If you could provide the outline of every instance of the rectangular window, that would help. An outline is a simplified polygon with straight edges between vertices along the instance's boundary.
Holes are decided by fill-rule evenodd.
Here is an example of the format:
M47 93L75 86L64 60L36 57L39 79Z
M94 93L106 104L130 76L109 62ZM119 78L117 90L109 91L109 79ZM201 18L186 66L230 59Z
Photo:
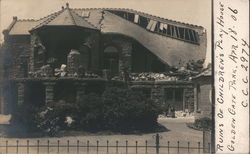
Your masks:
M179 89L175 89L175 100L178 101L182 101L183 99L183 89L177 88Z
M189 30L190 38L190 39L193 43L194 41L195 43L194 32L193 30Z
M132 13L128 13L128 15L127 19L130 21L134 22L134 17L136 16Z
M157 22L155 29L155 32L158 32L159 34L160 30L160 22Z
M165 90L165 98L168 102L169 100L172 101L173 100L174 92L172 88L168 88L166 89Z
M178 38L179 38L178 30L176 26L173 26L173 37Z
M179 32L180 36L179 34L180 37L178 38L184 39L184 35L185 37L184 32L184 28L179 27Z
M197 32L194 31L194 38L196 43L198 43L198 36Z
M121 17L125 16L124 15L124 12L120 11L116 11L112 10L110 12L115 14Z
M176 35L177 33L177 38L181 38L180 37L179 27L175 27Z
M140 16L139 19L140 23L139 24L141 27L146 28L148 24L148 22L149 22L147 18Z
M172 27L171 29L172 25L168 25L168 27L166 31L166 34L170 36L172 36Z
M83 11L82 13L82 17L87 17L85 18L89 17L90 13L89 11Z
M173 38L174 36L174 26L171 26L169 27L170 29L171 34L170 34Z
M190 36L189 29L184 29L185 33L184 32L185 36L185 40L190 40Z

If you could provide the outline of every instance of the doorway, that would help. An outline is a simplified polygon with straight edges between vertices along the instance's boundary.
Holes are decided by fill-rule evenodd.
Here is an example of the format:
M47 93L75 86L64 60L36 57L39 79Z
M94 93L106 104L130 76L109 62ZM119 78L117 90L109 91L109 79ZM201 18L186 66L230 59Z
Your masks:
M110 71L111 75L111 76L115 76L118 75L119 69L119 53L117 48L113 46L109 46L104 49L104 69L108 69Z
M183 110L183 88L166 88L165 91L164 96L165 104L169 105L175 108L176 111Z

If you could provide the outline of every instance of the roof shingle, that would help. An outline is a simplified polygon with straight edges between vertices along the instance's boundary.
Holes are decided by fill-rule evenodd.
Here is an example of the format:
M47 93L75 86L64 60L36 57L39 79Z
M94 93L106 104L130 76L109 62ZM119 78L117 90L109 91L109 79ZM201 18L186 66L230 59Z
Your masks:
M45 26L76 26L83 27L91 29L97 29L96 27L74 12L72 9L67 8L60 11L50 16L43 22L39 24L33 28L32 29L32 30Z

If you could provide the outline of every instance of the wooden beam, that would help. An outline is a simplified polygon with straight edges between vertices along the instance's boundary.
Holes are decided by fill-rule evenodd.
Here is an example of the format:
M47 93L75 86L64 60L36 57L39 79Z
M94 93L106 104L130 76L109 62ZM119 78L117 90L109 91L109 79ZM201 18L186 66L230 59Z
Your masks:
M197 43L195 36L194 37L194 32L195 31L191 30L191 33L193 37L195 43L196 41Z
M181 38L179 30L179 27L175 27L177 28L177 32L179 37L177 38Z
M188 28L187 33L188 31L188 36L189 40L191 40L189 30Z
M185 39L185 28L183 28L184 30L184 35L183 39Z

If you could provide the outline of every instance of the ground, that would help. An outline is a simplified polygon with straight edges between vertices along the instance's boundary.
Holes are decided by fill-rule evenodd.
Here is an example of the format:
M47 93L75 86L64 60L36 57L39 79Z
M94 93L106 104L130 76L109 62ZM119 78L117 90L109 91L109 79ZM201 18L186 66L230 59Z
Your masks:
M128 135L116 134L116 135L82 134L75 134L74 136L56 137L31 138L9 138L1 137L0 140L2 146L6 145L6 140L8 140L8 145L16 145L16 140L19 140L19 145L26 145L29 139L29 145L33 145L37 145L37 140L40 140L40 145L47 145L47 141L50 140L50 145L57 145L57 140L60 140L60 144L66 145L66 147L59 149L67 153L67 143L68 139L70 145L76 145L78 139L79 141L79 145L86 145L88 139L89 141L89 145L96 146L97 144L97 140L99 141L99 145L107 146L107 140L109 141L109 145L115 146L117 140L119 145L125 145L127 139L129 145L135 146L137 140L138 142L138 146L145 146L145 142L147 139L148 145L155 146L155 133L148 133L150 134ZM171 146L177 147L177 142L180 141L180 147L187 147L189 141L190 143L190 147L198 147L198 141L202 146L202 131L193 130L186 126L186 123L194 121L193 117L179 118L164 118L162 117L158 119L159 123L166 127L169 130L164 132L159 133L160 137L160 145L167 145L168 140ZM7 123L8 117L3 115L0 119L0 123ZM74 151L76 154L76 147L71 147L73 148L69 148L69 152ZM8 151L16 152L14 148L9 148ZM50 153L57 150L55 146L54 150L50 150ZM2 147L1 150L6 152L5 147ZM103 153L100 151L103 150L107 153L105 149L100 149L99 153ZM27 148L23 148L24 151L27 152ZM46 153L46 147L42 150ZM33 150L37 150L35 146ZM184 151L179 153L185 153ZM39 153L43 152L41 150ZM115 147L112 149L115 150ZM86 152L86 147L85 150ZM154 150L156 149L151 149ZM145 149L144 152L145 154ZM123 152L118 152L121 153Z

